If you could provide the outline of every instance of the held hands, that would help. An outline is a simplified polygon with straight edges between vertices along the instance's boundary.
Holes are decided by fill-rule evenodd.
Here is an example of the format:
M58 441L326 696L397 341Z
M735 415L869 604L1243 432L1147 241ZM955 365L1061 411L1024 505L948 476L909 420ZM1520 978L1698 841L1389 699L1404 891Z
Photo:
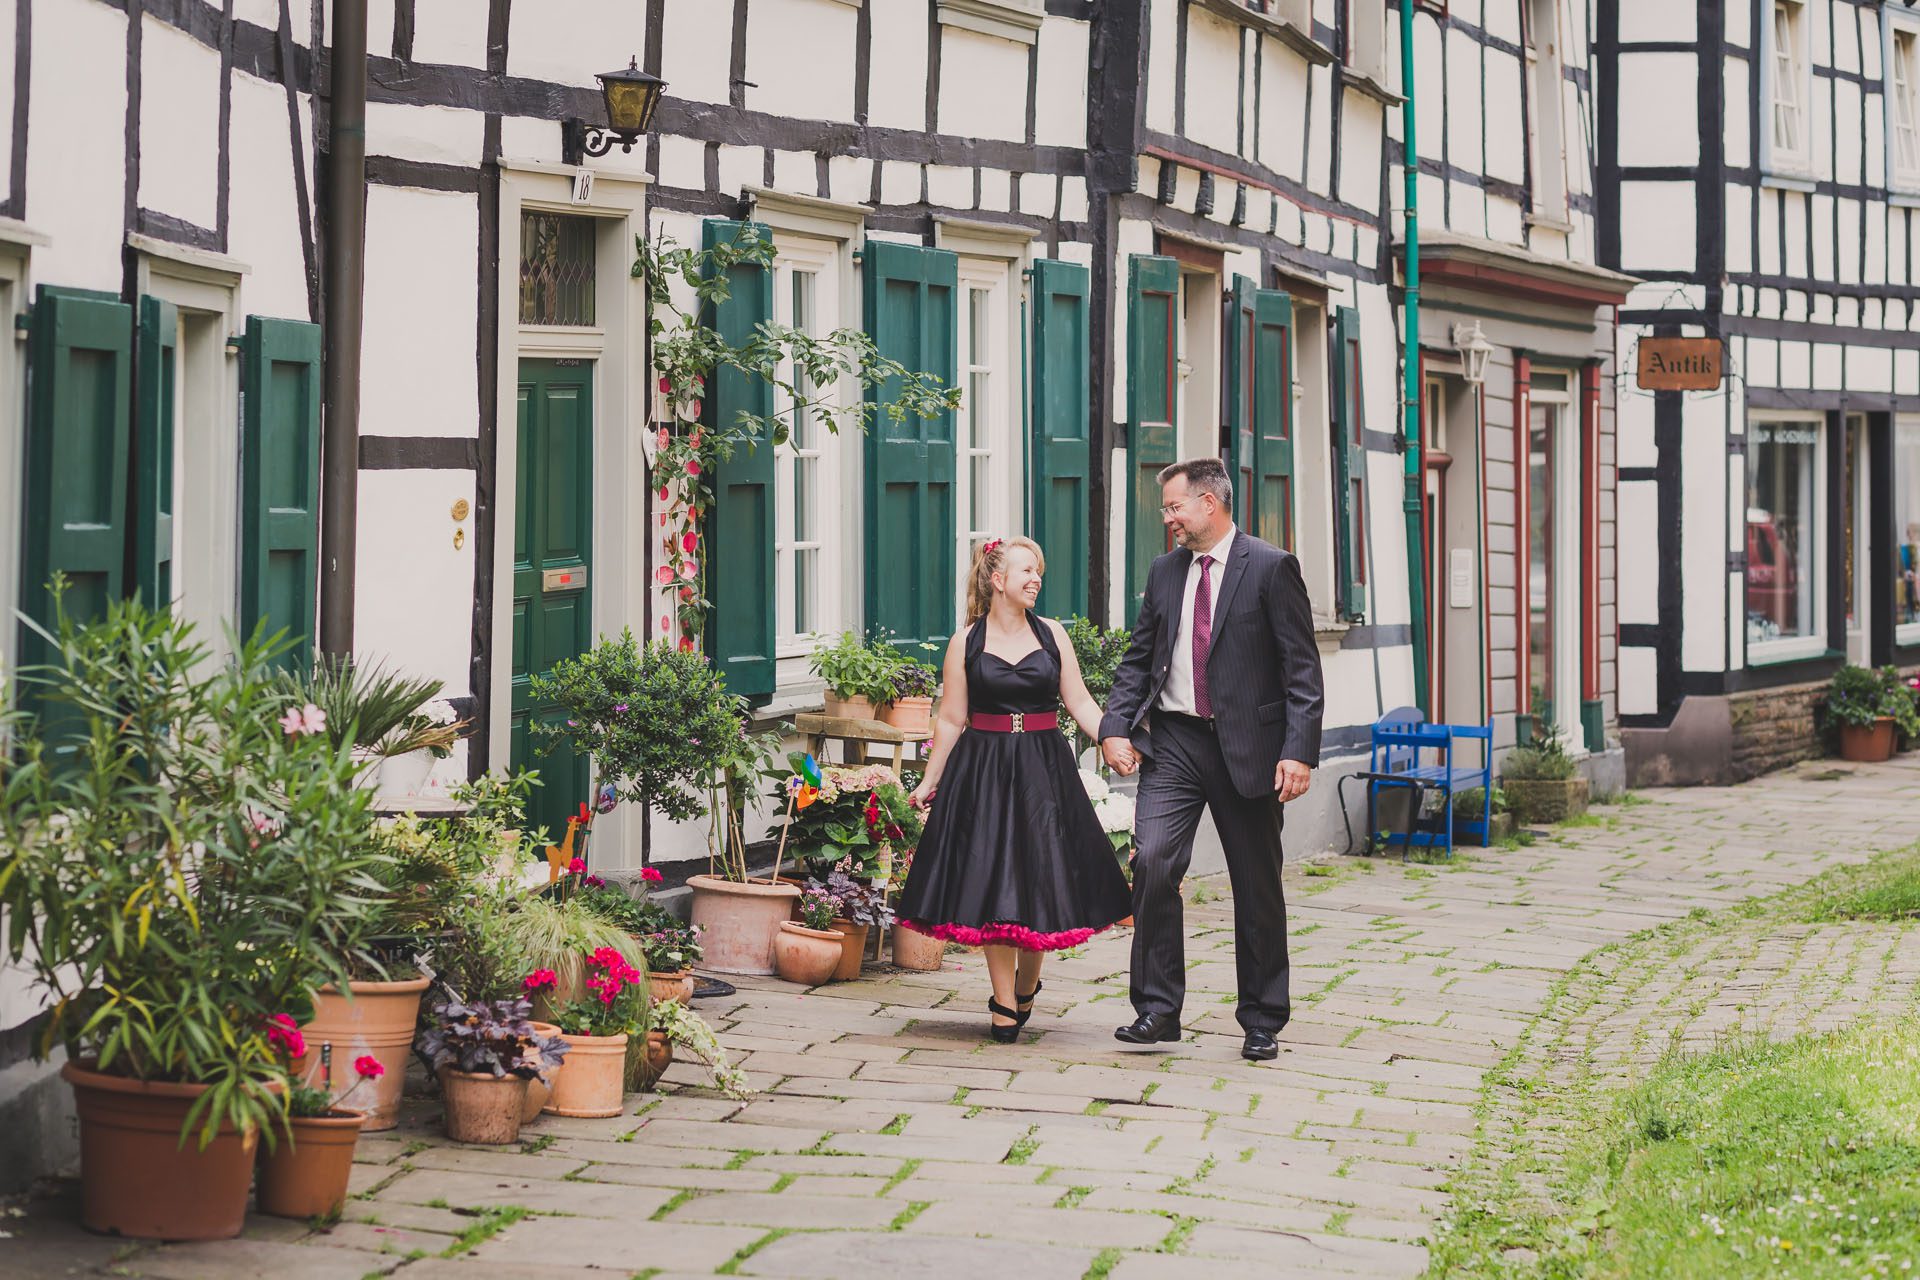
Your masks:
M1139 759L1129 738L1115 736L1104 740L1101 744L1102 755L1107 764L1122 776L1130 776L1138 770Z
M931 779L923 779L908 796L910 806L919 809L925 809L929 807L938 788Z
M1305 794L1311 785L1312 768L1300 762L1291 760L1280 760L1276 768L1275 787L1279 801L1284 804Z

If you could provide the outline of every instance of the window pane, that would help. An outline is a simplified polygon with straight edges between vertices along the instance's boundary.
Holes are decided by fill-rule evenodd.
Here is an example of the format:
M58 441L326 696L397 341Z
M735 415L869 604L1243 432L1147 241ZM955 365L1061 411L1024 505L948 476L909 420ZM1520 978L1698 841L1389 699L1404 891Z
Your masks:
M1815 635L1814 602L1816 579L1816 452L1821 431L1815 422L1756 423L1751 430L1748 454L1746 612L1749 643Z
M1920 423L1899 423L1895 441L1894 468L1896 555L1895 571L1894 612L1896 625L1920 624Z
M596 247L594 219L539 211L527 211L522 214L519 323L526 325L592 326L596 323L595 300Z
M817 551L809 548L795 551L794 558L795 580L795 634L805 634L817 630L814 614L814 580L817 569Z
M1554 523L1553 436L1558 407L1535 403L1530 410L1528 464L1528 634L1530 705L1536 723L1555 723L1553 678L1553 635L1552 631Z
M814 337L814 292L817 277L813 272L794 271L792 279L792 328ZM810 410L803 405L797 405L793 414L791 436L795 449L805 449L813 447L814 426ZM803 375L797 369L792 380L804 396L812 396L813 389L805 384Z

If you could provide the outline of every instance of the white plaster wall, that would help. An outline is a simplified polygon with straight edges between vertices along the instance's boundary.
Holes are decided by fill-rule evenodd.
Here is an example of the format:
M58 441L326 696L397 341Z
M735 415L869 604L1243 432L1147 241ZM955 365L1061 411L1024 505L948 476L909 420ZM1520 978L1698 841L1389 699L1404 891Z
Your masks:
M1521 60L1491 50L1486 56L1484 82L1486 98L1485 127L1486 131L1485 172L1490 176L1517 183L1524 180L1527 155L1527 145L1523 122L1523 77Z
M1658 599L1658 482L1651 480L1619 481L1616 492L1619 521L1620 563L1626 567L1620 575L1618 590L1620 622L1624 625L1657 623L1661 622Z
M1753 271L1752 216L1753 189L1743 184L1725 184L1725 222L1727 265L1730 271L1738 273Z
M530 159L553 160L561 155L561 127L559 121L543 120L526 117L505 116L501 121L501 155L509 159ZM606 164L611 157L600 157L595 167ZM633 158L643 158L644 152L637 147Z
M1695 257L1695 193L1691 184L1679 182L1621 182L1621 241L1622 269L1629 272L1692 271Z
M1015 141L1024 140L1025 130L1029 45L956 27L942 25L939 120L940 132Z
M536 4L520 4L512 7L506 68L510 74L598 90L595 73L624 68L632 57L645 55L647 4L621 0L541 0ZM725 70L730 52L731 9L712 0L669 0L663 57L672 70L670 92L676 97L726 101ZM453 14L480 41L479 65L484 66L485 9L471 0L433 0L438 7ZM415 53L426 28L425 5L420 5ZM689 44L700 39L690 24L702 21L707 29L702 48ZM711 76L716 56L721 84L715 99ZM673 20L676 11L684 22L677 28Z
M1177 47L1178 29L1177 16L1181 0L1150 0L1149 15L1146 103L1147 128L1166 133L1174 133L1177 81Z
M368 193L365 327L362 348L361 431L367 435L472 437L477 434L478 390L475 347L478 287L477 197L471 194L374 187Z
M1701 146L1698 129L1698 98L1699 64L1695 55L1678 53L1621 54L1621 82L1632 90L1617 94L1620 156L1622 165L1693 166L1700 162Z
M672 97L727 104L730 101L731 11L716 0L666 0L662 67L671 67L669 76ZM588 74L586 83L593 84L590 74L578 69L579 29L554 32L562 50L570 50L575 76ZM643 5L632 6L636 10L644 9Z
M203 228L215 227L218 209L220 58L218 52L154 18L145 18L142 25L139 202L142 207L178 217ZM68 68L54 64L55 75L63 79ZM34 91L41 91L36 77Z
M414 57L417 62L481 68L486 66L488 16L485 9L467 0L415 0ZM606 48L599 38L604 32L601 22L622 7L645 9L641 6L620 6L605 0L590 4L569 4L567 0L541 0L548 23L564 28L583 29L566 21L571 17L590 18L596 37L594 48ZM376 9L390 26L394 5L369 4L369 18ZM377 53L391 47L390 36L385 46L370 39L370 50ZM510 30L508 45L510 56L513 46L513 34ZM590 12L565 13L568 8Z
M1463 31L1454 30L1447 41L1445 49L1449 93L1443 98L1437 89L1428 95L1446 115L1446 139L1450 160L1454 165L1472 172L1483 172L1485 162L1482 140L1483 122L1480 95L1482 72L1483 47ZM1423 118L1418 123L1422 133L1439 140L1433 126ZM1423 157L1434 153L1423 140L1420 150ZM1487 54L1489 62L1496 55Z
M1681 571L1685 618L1680 651L1683 670L1713 671L1724 669L1723 588L1727 561L1726 422L1727 406L1723 396L1695 397L1684 398L1681 431L1682 520Z
M367 104L367 154L476 168L481 162L485 118L482 113L451 108L418 106L375 102ZM550 158L558 159L557 145Z
M1042 145L1084 147L1086 142L1089 44L1091 27L1087 23L1051 17L1044 22L1037 40L1038 78L1036 97L1036 141Z
M1730 57L1723 59L1723 99L1721 153L1728 167L1750 167L1755 163L1749 119L1752 96L1758 90L1751 76L1750 65L1746 60Z
M1305 141L1308 130L1306 121L1309 63L1276 39L1263 36L1261 46L1261 90L1259 108L1259 162L1297 182L1304 181Z
M124 198L125 75L94 76L70 73L79 70L75 50L112 50L106 64L125 67L126 16L91 0L45 0L34 7L31 56L42 74L34 76L30 107L28 170L29 213L34 224L52 235L51 243L34 250L34 272L38 281L119 292ZM87 162L76 165L74 139L86 139Z
M282 88L236 71L232 77L231 164L229 253L252 268L245 281L243 303L248 312L285 318L315 319L310 315L286 99ZM311 136L310 117L302 100L302 143ZM312 167L307 168L311 198Z
M877 126L919 130L926 127L926 87L928 72L928 13L925 5L869 3L872 49L886 51L886 56L870 59L869 120Z
M1619 0L1619 29L1621 43L1658 42L1694 42L1697 38L1696 15L1688 5L1674 3L1670 0ZM1737 3L1728 7L1737 10L1744 7Z
M277 30L279 5L277 0L234 0L234 15L239 20L253 23L270 31ZM306 47L305 29L296 21L293 31L296 44Z
M355 650L362 656L386 658L398 670L443 680L450 695L462 695L469 689L476 539L467 520L468 536L459 550L453 544L456 525L449 514L456 500L474 500L474 473L464 470L374 470L359 472L358 549L355 589Z
M796 118L849 121L853 119L856 10L833 0L758 0L747 8L747 74L746 103L749 108ZM876 61L885 46L875 45ZM717 23L723 30L732 24L723 20Z
M1338 193L1341 199L1369 213L1378 213L1380 209L1383 126L1382 108L1378 102L1356 92L1348 92L1341 118L1342 190Z
M1197 6L1188 8L1185 119L1185 135L1205 145L1226 152L1235 152L1239 102L1240 28Z
M1644 647L1622 647L1618 657L1620 676L1619 697L1619 714L1624 715L1651 714L1658 712L1658 655L1655 649Z

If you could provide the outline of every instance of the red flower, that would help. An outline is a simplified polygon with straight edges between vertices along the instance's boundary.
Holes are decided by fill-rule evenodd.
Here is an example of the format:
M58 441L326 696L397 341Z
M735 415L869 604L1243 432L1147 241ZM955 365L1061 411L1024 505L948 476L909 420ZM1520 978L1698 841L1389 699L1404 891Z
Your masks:
M659 378L658 388L661 393L669 393L671 389L669 380L667 376L663 375Z
M649 883L657 883L663 881L663 873L658 869L651 866L641 869L640 876L643 881Z
M537 969L526 976L523 980L523 991L529 994L554 988L557 984L557 975L553 969Z
M368 1054L355 1059L353 1065L358 1076L363 1079L379 1079L385 1072L384 1066L375 1056Z
M575 857L568 863L568 872L571 874L583 874L587 868L583 858Z
M693 531L688 531L682 536L681 543L684 552L693 553L698 547L698 534Z
M609 946L596 949L591 955L591 961L597 966L604 969L609 969L622 962L623 958L618 950Z
M659 497L660 501L665 502L669 500L670 496L670 492L669 487L663 484L659 491Z
M879 807L877 797L877 791L871 793L865 811L865 819L870 825L877 821L879 813Z
M268 1016L266 1038L269 1045L285 1053L287 1057L298 1059L306 1054L304 1038L292 1016L284 1012Z
M688 475L697 476L701 473L701 467L698 459L689 459L686 464L686 471Z
M679 650L684 653L689 653L693 652L695 646L693 640L689 637L682 637L679 643Z
M595 875L586 875L583 880L583 884L587 887L592 888L600 888L604 887L606 883L604 879Z

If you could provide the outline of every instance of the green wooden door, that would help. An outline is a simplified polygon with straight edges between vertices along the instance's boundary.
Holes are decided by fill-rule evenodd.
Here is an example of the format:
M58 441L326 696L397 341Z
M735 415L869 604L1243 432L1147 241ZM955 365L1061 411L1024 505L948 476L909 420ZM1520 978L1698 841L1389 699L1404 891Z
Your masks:
M1034 263L1033 472L1034 537L1048 554L1048 570L1037 605L1049 617L1086 616L1088 609L1090 408L1088 303L1090 271L1080 264L1042 259Z
M1128 538L1126 620L1129 624L1138 612L1151 562L1171 546L1159 512L1161 490L1156 473L1176 460L1177 438L1175 358L1179 271L1176 259L1136 254L1129 259L1128 360Z
M540 753L528 731L529 724L558 717L551 704L536 704L529 692L529 676L547 673L557 661L583 653L592 644L591 591L592 364L584 360L521 360L517 402L517 457L513 576L510 755L512 767L538 769L543 785L534 792L527 819L530 827L545 826L551 842L564 836L566 820L589 795L591 780L587 757L563 751Z
M1255 343L1256 332L1255 299L1259 291L1254 281L1243 275L1233 276L1226 309L1227 327L1223 347L1226 369L1224 406L1230 449L1229 471L1234 485L1234 517L1239 529L1254 530L1254 413L1256 368Z
M1247 527L1263 540L1282 548L1293 550L1293 388L1292 300L1285 292L1259 289L1253 293L1251 348L1253 368L1250 414L1251 475L1249 483L1250 514Z
M950 412L926 419L909 412L896 421L887 409L899 392L890 381L868 391L877 408L868 434L866 620L871 630L888 632L902 645L944 640L955 628L956 540L954 415ZM871 240L865 245L864 278L867 328L880 353L915 372L934 374L945 387L955 384L957 259L953 252Z
M250 315L243 340L242 369L243 414L241 532L240 629L249 630L259 623L269 635L285 630L296 646L282 660L296 670L309 663L317 628L318 539L320 475L320 386L322 341L318 324Z
M134 536L134 587L149 606L160 607L170 604L174 596L172 579L176 369L178 314L173 302L145 295L140 299L138 319L133 522Z
M1333 449L1335 468L1337 589L1341 616L1348 621L1362 621L1365 613L1366 553L1366 506L1363 387L1361 380L1360 326L1357 310L1343 307L1335 312L1333 370Z

